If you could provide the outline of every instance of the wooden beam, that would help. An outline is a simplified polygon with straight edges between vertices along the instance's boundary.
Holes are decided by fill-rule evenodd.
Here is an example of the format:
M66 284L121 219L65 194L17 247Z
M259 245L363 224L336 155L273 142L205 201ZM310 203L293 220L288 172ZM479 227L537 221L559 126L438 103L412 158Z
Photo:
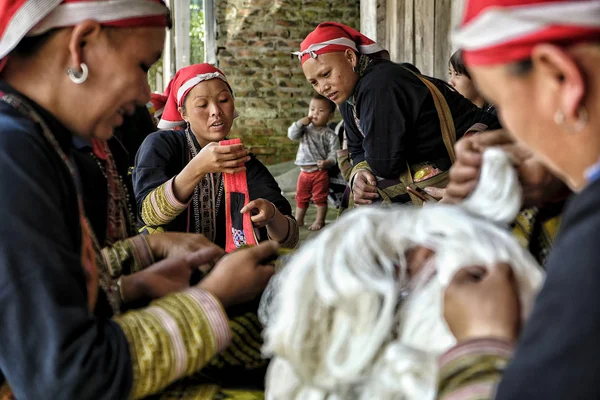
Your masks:
M404 6L403 22L404 20L403 31L398 32L403 36L401 40L403 44L402 50L401 61L404 62L415 63L415 20L415 0L403 0Z
M173 17L175 36L175 62L177 70L190 65L190 0L175 0L174 5L174 19Z
M205 34L204 38L205 56L205 62L216 65L217 61L216 28L216 23L215 0L204 0L204 20Z
M375 41L377 41L377 0L360 0L360 31L365 35Z
M448 62L452 52L450 40L451 26L452 4L452 0L436 0L435 5L434 46L434 68L433 73L435 77L445 80L447 80Z
M415 61L417 66L424 75L433 75L434 71L434 47L435 5L435 0L416 0L414 10L414 29Z

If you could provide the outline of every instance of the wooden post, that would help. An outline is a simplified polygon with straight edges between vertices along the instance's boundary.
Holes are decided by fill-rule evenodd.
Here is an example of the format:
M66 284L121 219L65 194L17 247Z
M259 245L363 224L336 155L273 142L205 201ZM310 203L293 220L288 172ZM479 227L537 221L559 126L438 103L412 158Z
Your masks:
M217 53L216 38L216 25L215 0L204 0L204 20L205 34L204 38L205 56L205 62L215 65L217 62L216 57Z
M173 17L175 36L175 60L176 70L178 70L189 65L190 65L190 0L175 0Z
M174 59L174 28L167 31L165 39L165 45L163 55L163 87L167 87L168 84L175 74L176 70ZM174 0L168 0L168 4L172 13L174 9Z
M377 41L377 0L360 0L360 29L361 33L375 41Z
M451 0L436 0L435 7L435 27L434 50L434 60L435 64L433 74L436 77L445 80L447 79L448 64L449 58L452 53L450 38L451 26L452 4Z
M415 25L414 21L415 15L415 0L404 0L404 19L404 30L399 32L402 36L403 47L402 54L402 62L415 63Z
M416 0L414 10L414 29L415 61L416 65L424 75L433 75L434 69L434 30L435 0Z

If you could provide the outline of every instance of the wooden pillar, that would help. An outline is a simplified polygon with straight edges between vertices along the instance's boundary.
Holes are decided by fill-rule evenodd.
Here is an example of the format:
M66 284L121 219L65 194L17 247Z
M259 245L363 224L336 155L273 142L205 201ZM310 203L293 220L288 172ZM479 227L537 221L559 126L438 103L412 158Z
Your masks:
M175 74L176 70L174 52L174 38L174 28L167 31L165 39L165 45L163 55L163 87L166 88L168 84ZM168 0L168 5L172 13L174 12L174 0Z
M178 70L189 65L190 65L190 0L174 0L174 10L173 17L175 37L175 60L176 70Z
M204 20L205 34L204 38L205 56L205 62L216 65L217 61L216 56L217 51L216 38L216 19L215 0L204 0Z
M377 41L377 0L360 0L360 31L365 35L375 41Z
M447 79L448 61L452 53L450 37L452 26L452 21L451 17L452 13L452 0L436 0L435 7L435 28L434 53L435 67L434 65L433 75L438 78L446 80Z

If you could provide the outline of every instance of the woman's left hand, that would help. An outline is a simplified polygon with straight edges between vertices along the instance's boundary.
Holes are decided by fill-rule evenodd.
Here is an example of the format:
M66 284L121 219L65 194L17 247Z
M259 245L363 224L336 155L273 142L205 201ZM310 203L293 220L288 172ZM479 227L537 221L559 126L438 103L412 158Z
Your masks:
M275 205L269 201L261 198L252 201L242 208L240 212L243 213L251 212L251 219L255 227L260 228L265 226L274 219L278 211Z
M203 235L194 233L168 232L164 232L146 236L145 238L151 250L155 260L157 260L174 257L184 257L199 250L207 248L211 248L223 255L224 251L219 247L213 243Z

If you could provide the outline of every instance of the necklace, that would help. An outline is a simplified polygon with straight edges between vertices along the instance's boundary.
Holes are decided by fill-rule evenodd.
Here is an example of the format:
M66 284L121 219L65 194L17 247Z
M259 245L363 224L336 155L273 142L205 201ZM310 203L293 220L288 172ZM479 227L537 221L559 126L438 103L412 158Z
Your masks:
M94 141L94 149L91 155L96 162L99 168L106 180L108 197L107 202L107 218L106 235L104 245L110 245L115 242L134 235L134 217L130 200L129 192L121 176L117 170L113 155L107 143L103 141Z
M195 232L202 234L214 243L216 236L216 221L223 195L224 187L221 173L210 173L205 175L195 188L192 199L192 203L195 226ZM190 153L190 161L199 153L192 139L190 128L188 127L185 132L188 146Z
M76 190L81 231L81 262L86 274L88 297L88 307L91 312L95 308L98 292L98 284L103 289L112 309L117 315L120 311L121 301L117 286L112 279L105 263L101 262L101 257L96 257L101 253L101 248L86 216L83 201L83 196L78 172L75 166L62 149L48 126L40 115L27 103L17 95L0 93L2 100L33 121L41 128L42 133L69 172Z

